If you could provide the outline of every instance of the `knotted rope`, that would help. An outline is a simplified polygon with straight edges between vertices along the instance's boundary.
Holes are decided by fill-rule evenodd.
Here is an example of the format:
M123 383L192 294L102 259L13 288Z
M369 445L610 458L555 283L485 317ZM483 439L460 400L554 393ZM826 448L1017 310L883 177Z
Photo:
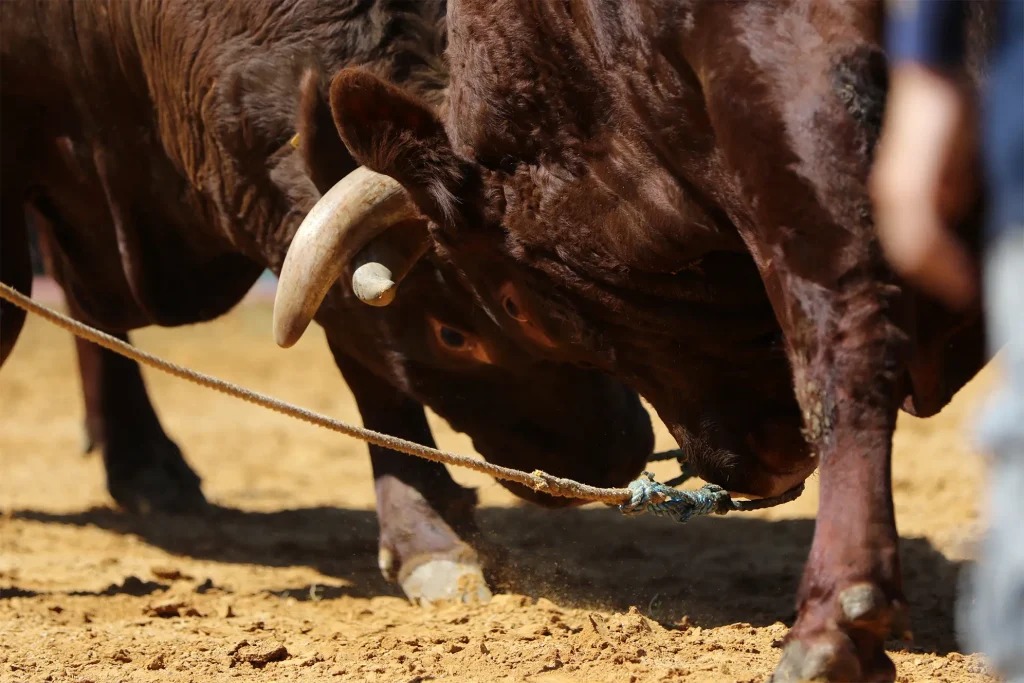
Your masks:
M620 511L630 516L647 512L684 522L695 516L726 513L731 510L753 510L780 504L795 499L803 490L802 484L777 497L748 501L732 501L727 492L711 483L696 491L682 491L671 487L693 476L679 450L654 455L649 461L678 458L684 473L667 484L657 483L648 471L626 488L599 488L537 470L529 473L423 445L337 420L170 362L40 304L4 283L0 283L0 298L26 311L39 316L72 334L146 366L290 417L379 446L442 464L462 467L500 480L514 482L546 494L619 506Z
M723 515L731 511L747 511L771 507L796 499L802 492L804 487L802 483L778 496L763 499L734 501L725 489L709 483L695 491L683 491L655 481L653 473L644 471L641 476L629 484L628 489L631 493L630 502L619 505L620 511L629 517L647 512L655 515L669 517L680 523L686 522L693 517L715 514Z

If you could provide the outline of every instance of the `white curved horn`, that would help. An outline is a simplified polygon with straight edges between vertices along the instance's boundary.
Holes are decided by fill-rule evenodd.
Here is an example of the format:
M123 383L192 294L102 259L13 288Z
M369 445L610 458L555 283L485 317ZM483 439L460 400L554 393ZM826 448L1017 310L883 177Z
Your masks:
M390 177L360 167L350 173L327 192L317 203L302 222L289 248L281 270L275 300L273 321L275 341L282 347L290 347L301 337L329 289L353 257L376 237L393 225L417 216L416 208L399 183Z

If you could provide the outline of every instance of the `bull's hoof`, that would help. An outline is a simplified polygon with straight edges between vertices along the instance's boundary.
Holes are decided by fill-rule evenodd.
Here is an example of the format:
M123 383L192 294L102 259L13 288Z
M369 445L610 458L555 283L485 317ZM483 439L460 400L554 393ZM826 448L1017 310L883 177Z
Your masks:
M853 645L844 635L836 633L830 638L808 644L798 640L791 641L786 647L782 657L771 678L769 683L833 683L843 681L868 681L863 675Z
M826 682L830 683L851 682L888 683L895 680L895 667L884 649L884 641L891 634L907 638L907 611L902 602L888 600L880 589L873 584L865 582L851 585L838 594L832 619L815 629L801 619L794 627L782 657L771 679L771 683ZM811 609L808 614L821 614L824 612Z
M479 563L475 558L445 556L424 557L422 561L406 564L398 579L399 584L409 600L422 605L429 605L449 603L474 604L484 604L490 601L492 594Z
M881 645L873 648L867 656L857 648L849 637L837 631L809 641L793 640L786 646L782 657L771 678L769 683L890 683L895 680L895 666L885 653Z
M132 513L147 514L155 512L175 514L193 514L203 512L208 505L201 490L199 477L189 467L176 444L166 438L140 446L134 446L130 454L125 454L125 449L112 450L108 445L105 453L108 491L120 507Z

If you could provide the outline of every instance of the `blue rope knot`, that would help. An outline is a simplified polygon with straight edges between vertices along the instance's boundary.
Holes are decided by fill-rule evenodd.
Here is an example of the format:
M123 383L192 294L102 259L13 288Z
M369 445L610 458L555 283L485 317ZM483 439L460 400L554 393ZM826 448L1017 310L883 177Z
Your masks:
M628 488L631 493L631 501L618 507L622 513L631 516L649 512L656 515L669 517L679 522L685 522L694 517L714 514L723 515L733 508L732 501L727 491L714 484L706 484L700 489L692 491L679 490L658 482L654 478L653 473L645 471L642 475L629 484Z

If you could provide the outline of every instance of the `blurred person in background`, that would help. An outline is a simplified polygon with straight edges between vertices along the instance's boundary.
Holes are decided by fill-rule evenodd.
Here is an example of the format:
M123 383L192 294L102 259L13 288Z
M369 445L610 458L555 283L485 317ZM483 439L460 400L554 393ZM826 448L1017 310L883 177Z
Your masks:
M981 184L987 194L987 222L984 233L981 289L991 352L1004 348L1002 386L987 406L979 427L980 445L992 458L985 501L989 527L959 611L969 647L986 653L997 671L1012 683L1024 683L1024 0L1002 0L997 3L994 42L988 61L988 76L977 117L970 89L966 86L964 26L969 0L890 0L887 7L886 44L892 70L884 124L871 182L880 241L896 271L952 307L965 306L978 296L977 269L953 231L956 221L964 216L978 184L973 161L980 140Z

